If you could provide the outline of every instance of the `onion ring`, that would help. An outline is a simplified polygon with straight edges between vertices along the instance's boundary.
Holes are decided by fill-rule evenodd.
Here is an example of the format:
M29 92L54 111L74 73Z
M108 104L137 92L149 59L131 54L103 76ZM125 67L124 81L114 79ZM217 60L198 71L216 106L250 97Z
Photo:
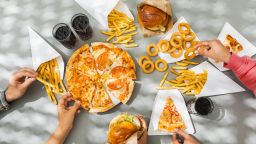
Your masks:
M181 33L177 32L176 32L174 33L173 33L171 37L176 37L182 39L183 39L183 37Z
M184 50L189 49L187 48L192 48L193 46L191 41L183 41L183 48ZM189 43L189 47L188 46Z
M186 49L185 53L184 54L185 59L190 60L197 56L196 51L196 50L193 46L193 48Z
M158 72L163 72L167 70L168 66L167 62L166 61L162 59L159 59L155 61L155 66L156 70L160 71ZM160 62L161 63L163 64L163 67L159 67Z
M148 55L153 57L158 55L158 47L154 44L149 44L146 49L146 51ZM154 50L152 53L151 49L154 48Z
M176 37L172 37L170 41L170 43L173 47L177 48L182 46L182 39L180 39Z
M149 57L147 56L141 56L138 61L139 66L143 67L142 66L145 61L151 61Z
M181 34L189 34L191 29L189 24L187 23L181 23L178 25L178 29ZM184 27L187 29L183 30L183 28Z
M153 72L155 68L154 63L151 61L147 61L143 63L142 68L143 72L147 74L149 74Z
M182 55L182 51L183 51L181 47L180 47L178 48L177 48L173 51L169 51L170 56L174 58L178 58ZM177 54L177 52L178 52L178 53Z
M157 46L160 52L166 52L170 49L170 45L168 40L161 40L159 41Z
M195 38L195 33L191 32L188 34L184 34L182 35L184 40L187 41L193 41Z

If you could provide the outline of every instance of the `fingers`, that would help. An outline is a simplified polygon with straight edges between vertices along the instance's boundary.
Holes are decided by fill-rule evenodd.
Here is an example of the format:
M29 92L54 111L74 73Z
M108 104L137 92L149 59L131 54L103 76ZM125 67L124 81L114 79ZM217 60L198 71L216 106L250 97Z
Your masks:
M67 104L68 95L67 97L67 95L63 95L60 100L59 103L58 107L62 108L66 108Z
M172 137L172 141L171 144L179 144L179 142L178 142L176 134L174 133Z
M17 81L21 79L22 78L27 77L32 78L36 78L38 75L38 73L31 69L25 68L24 68L20 70L13 75L13 79Z
M143 129L146 130L147 130L147 124L144 118L142 117L144 116L138 115L135 116L139 119Z
M79 101L76 101L72 107L70 109L74 115L75 114L76 114L78 110L79 109L81 104L80 103Z
M176 133L180 135L186 139L190 136L189 135L183 131L179 129L176 129L175 132ZM176 134L175 133L175 135L176 135Z
M25 83L22 83L22 86L21 84L22 88L28 88L36 79L37 78L28 78L23 82Z

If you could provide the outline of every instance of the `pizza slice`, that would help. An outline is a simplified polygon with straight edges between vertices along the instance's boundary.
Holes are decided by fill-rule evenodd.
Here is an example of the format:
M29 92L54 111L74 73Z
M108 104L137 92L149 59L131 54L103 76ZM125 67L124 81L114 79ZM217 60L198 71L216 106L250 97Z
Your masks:
M185 129L185 123L183 121L181 116L177 110L175 105L174 104L173 100L169 97L170 98L167 98L164 108L160 116L158 124L158 129L161 130L168 132L172 132L176 129Z
M128 52L124 51L122 53L117 59L111 66L109 70L105 71L103 75L102 74L102 79L107 80L105 79L120 78L124 78L128 77L133 79L134 81L136 78L136 67L134 62L132 58L129 54Z
M66 78L67 86L72 98L75 100L80 101L83 108L87 110L88 110L91 102L94 95L95 89L95 80L94 80L89 76L82 73L78 70L74 68L66 68Z
M106 43L96 42L98 43L92 43L92 54L96 62L96 64L97 70L100 75L102 75L106 69L110 69L109 68L117 58L122 52L123 51L122 49L117 47L112 44Z
M114 105L110 97L106 91L103 86L100 82L98 82L95 84L96 88L92 101L90 106L90 110L89 112L97 113L98 112L104 112L112 108L113 106L114 108Z
M132 94L134 86L134 80L133 82L132 78L127 77L125 78L111 79L107 79L104 84L104 86L106 89L110 94L111 95L119 99L123 104L127 103L127 102L130 98Z
M243 50L243 47L235 38L228 34L226 37L225 42L224 40L224 45L231 51L229 52L238 53Z
M76 51L74 53L71 57L67 64L67 68L74 68L80 71L80 72L93 78L96 79L98 78L98 72L97 74L95 59L94 61L93 57L90 52L89 45L85 44L87 45L84 45Z

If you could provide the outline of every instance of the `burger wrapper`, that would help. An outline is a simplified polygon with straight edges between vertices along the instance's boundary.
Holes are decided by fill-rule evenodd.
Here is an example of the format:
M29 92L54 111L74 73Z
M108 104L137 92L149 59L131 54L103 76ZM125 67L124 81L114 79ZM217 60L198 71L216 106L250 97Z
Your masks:
M64 73L64 61L61 55L43 38L34 30L30 27L28 27L30 44L31 48L32 57L33 67L34 70L37 70L39 66L43 63L51 60L57 58L57 60L60 72L60 78L63 79Z
M108 16L113 9L115 9L126 14L126 15L132 19L134 19L134 18L127 5L121 1L119 0L74 0L83 8L102 25L104 29L108 29Z
M170 22L168 24L167 28L165 32L166 32L172 28L173 26L173 18L171 5L169 1L170 0L143 0L138 6L138 10L144 5L146 5L144 4L150 5L159 9L163 11L168 14L168 15L172 17L171 18ZM144 26L140 24L140 27L144 37L148 37L161 34L164 32L156 31L152 31L145 28Z

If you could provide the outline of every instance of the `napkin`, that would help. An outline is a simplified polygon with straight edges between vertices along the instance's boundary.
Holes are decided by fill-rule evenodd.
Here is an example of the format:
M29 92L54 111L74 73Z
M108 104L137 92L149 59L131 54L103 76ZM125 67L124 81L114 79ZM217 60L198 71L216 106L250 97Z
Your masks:
M173 33L178 31L178 25L183 22L184 22L188 23L184 17L180 17L178 21L174 24L173 28L164 35L161 39L162 40L170 40L171 37ZM164 53L163 52L159 52L158 55L161 59L163 59L168 63L172 63L180 61L185 59L184 54L184 50L182 56L178 58L174 58L170 56L168 52ZM199 41L199 38L196 36L195 40L198 41ZM194 32L192 29L191 27L191 31Z
M227 22L226 22L220 33L218 37L218 41L219 40L223 43L225 41L226 37L226 35L230 34L233 37L243 46L244 50L243 50L237 54L240 56L250 56L250 57L256 54L256 47L244 37L232 26ZM220 62L216 63L215 60L209 58L209 61L214 65L221 71L225 71L230 69L228 69L223 67L223 62Z
M36 70L37 70L39 66L43 63L53 59L56 58L59 66L60 74L60 76L63 80L64 72L64 62L62 56L45 40L34 30L30 27L28 27L29 35L30 42L32 55L33 69Z
M114 9L115 9L126 14L126 15L132 19L134 19L134 18L127 5L121 1L119 0L74 0L83 8L93 17L105 28L103 29L108 29L108 16L110 12Z
M233 93L245 91L242 87L235 82L223 73L210 64L210 63L206 61L190 69L191 70L195 71L197 73L203 73L203 70L207 70L208 72L208 77L206 82L199 96L207 96L220 95L229 93Z
M178 90L174 89L175 90L159 90L155 99L155 100L152 113L151 116L151 118L149 126L148 135L170 135L173 133L170 133L158 130L158 124L160 116L164 108L166 100L169 97L171 97L175 105L177 110L181 116L186 126L186 127L185 131L190 134L193 134L195 131L192 121L187 109L184 98Z

